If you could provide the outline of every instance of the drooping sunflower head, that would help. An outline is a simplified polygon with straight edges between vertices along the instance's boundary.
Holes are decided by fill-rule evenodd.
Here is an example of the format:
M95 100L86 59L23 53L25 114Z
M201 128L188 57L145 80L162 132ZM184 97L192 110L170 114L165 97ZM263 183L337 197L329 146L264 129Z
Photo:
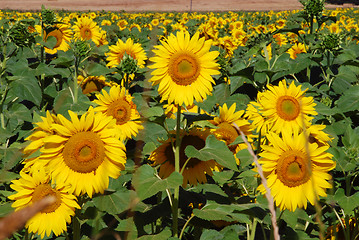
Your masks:
M92 40L96 45L100 45L99 44L101 37L100 29L96 22L92 20L92 19L85 16L78 18L77 21L73 27L74 34L74 38L76 39L87 40Z
M315 105L313 97L305 97L305 91L301 91L301 86L295 86L294 82L291 83L287 89L285 80L282 80L277 87L268 85L269 90L263 92L258 101L262 108L261 114L265 117L271 126L271 130L275 132L290 131L298 131L304 127L307 127L311 125L311 120L314 118L309 115L318 115L314 108Z
M319 147L316 143L306 143L307 140L303 134L293 133L287 132L282 132L282 138L278 135L272 132L267 135L270 145L262 145L263 152L259 154L262 158L259 161L266 176L268 185L276 203L281 209L288 209L293 212L297 207L306 209L308 200L312 205L321 196L326 196L325 190L332 187L328 180L332 179L328 171L334 169L336 164L331 160L332 155L326 152L328 146ZM258 188L262 193L266 191L262 185Z
M215 84L212 75L216 75L220 73L218 64L215 60L219 53L218 51L209 51L212 44L210 40L206 40L200 37L198 32L191 38L188 32L179 31L176 36L172 34L165 41L161 41L162 45L155 46L156 49L152 51L157 55L149 60L155 63L148 68L155 69L152 73L153 77L149 80L154 85L160 84L158 90L163 100L168 100L168 103L183 104L187 106L192 105L194 100L199 102L206 98L206 96L211 94L213 88L211 84Z
M102 90L101 94L96 94L97 100L94 100L94 102L99 105L93 110L95 111L104 113L106 116L110 116L116 120L116 124L115 128L120 138L123 139L130 138L137 135L138 131L144 128L141 121L137 120L141 117L140 116L135 105L132 100L133 98L124 87L118 86L112 86L108 94L105 90Z
M80 208L76 201L76 197L68 192L70 187L57 184L55 187L50 182L49 176L44 169L38 169L30 175L20 171L21 178L17 180L13 180L10 187L18 192L8 197L16 202L12 203L12 207L18 210L31 205L31 204L40 200L47 196L53 196L55 199L53 203L34 216L26 224L27 229L28 227L29 232L36 233L42 237L43 239L45 235L50 236L52 231L58 237L62 232L67 230L67 223L70 223L72 217L75 213L75 208Z
M110 53L106 53L107 58L105 59L108 61L107 66L111 67L115 67L119 65L122 61L125 55L129 55L132 59L136 60L137 64L140 68L143 68L147 59L146 53L142 47L140 43L134 43L132 39L128 38L125 43L120 39L119 38L116 44L117 45L113 45L109 46Z
M98 92L106 86L110 86L110 83L106 82L106 78L103 76L90 76L86 77L86 78L81 75L79 75L78 78L78 82L82 89L82 92L85 94L93 93L94 92Z
M206 174L212 175L212 169L218 166L214 160L202 161L196 158L188 158L185 152L186 147L190 145L194 147L199 150L205 146L205 142L208 135L210 135L210 130L191 129L189 132L181 131L182 139L180 150L180 172L183 168L182 176L183 174L183 184L184 188L187 184L196 185L199 183L203 183L207 182ZM154 165L160 165L159 172L159 176L162 178L167 178L171 173L175 171L175 158L172 143L174 144L175 140L175 137L171 137L162 143L163 144L153 151L149 159L151 161L153 161Z
M120 171L124 169L124 165L126 161L125 148L123 143L119 140L114 131L115 121L112 117L106 116L101 113L95 113L91 107L80 119L73 111L68 111L72 121L70 121L60 114L58 116L59 124L51 124L56 133L44 139L44 146L41 150L41 159L48 162L48 168L52 176L56 183L65 184L71 184L71 189L77 196L86 193L92 198L93 193L103 193L108 186L109 182L109 177L116 178L120 175Z

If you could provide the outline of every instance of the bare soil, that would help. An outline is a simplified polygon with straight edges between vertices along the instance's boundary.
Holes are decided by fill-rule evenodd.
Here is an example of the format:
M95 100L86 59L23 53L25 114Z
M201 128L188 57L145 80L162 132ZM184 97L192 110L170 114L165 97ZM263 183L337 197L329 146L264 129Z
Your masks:
M190 12L199 11L265 11L273 10L275 11L284 10L290 10L301 9L302 7L301 3L297 0L0 0L0 9L9 9L26 11L27 10L40 10L42 4L47 8L58 10L85 11L93 11L97 10L112 11L142 12L147 11L186 11ZM327 5L326 8L347 7L355 7L356 5L347 3L340 5Z

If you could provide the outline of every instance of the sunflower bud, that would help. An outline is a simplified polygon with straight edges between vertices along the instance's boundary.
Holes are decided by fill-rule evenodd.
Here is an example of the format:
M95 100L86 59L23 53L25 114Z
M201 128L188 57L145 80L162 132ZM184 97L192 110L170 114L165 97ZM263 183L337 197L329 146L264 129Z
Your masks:
M340 49L341 38L340 35L334 33L330 33L326 35L325 35L322 40L321 45L322 49L330 51L335 51Z
M42 22L46 25L53 25L56 21L56 16L54 12L54 11L47 9L44 8L44 6L42 6L41 14Z
M87 56L90 51L90 46L88 42L84 40L77 40L73 42L71 44L74 51L75 56L79 58Z
M120 63L117 68L121 70L120 71L127 74L131 74L136 73L138 69L137 60L135 59L131 56L125 53Z
M303 9L306 16L311 17L309 18L317 17L322 14L322 13L324 9L324 0L310 0L306 1L301 1L301 2L303 5L304 9Z
M22 47L30 47L32 43L36 42L35 41L34 35L28 30L29 24L25 22L19 21L21 22L17 22L10 30L10 34L9 34L11 41L15 43L17 46Z

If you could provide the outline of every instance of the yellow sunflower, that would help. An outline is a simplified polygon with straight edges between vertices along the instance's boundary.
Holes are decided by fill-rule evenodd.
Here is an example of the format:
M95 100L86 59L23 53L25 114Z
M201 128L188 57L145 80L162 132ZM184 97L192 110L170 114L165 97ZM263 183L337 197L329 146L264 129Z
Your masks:
M76 39L87 40L92 40L96 45L100 45L101 35L100 29L96 22L91 19L87 17L81 17L77 19L77 21L73 27L74 34L74 38Z
M218 128L212 130L213 134L215 135L217 139L224 141L234 155L238 165L241 161L235 156L239 151L248 147L245 143L241 143L232 145L232 144L240 134L236 128L238 127L246 135L249 142L253 142L254 135L252 134L253 128L249 122L249 121L243 118L244 112L243 110L239 111L235 111L236 109L236 103L234 103L229 109L225 103L223 107L219 107L219 113L220 111L219 117L215 117L214 119L210 121L213 125L217 126Z
M63 115L58 115L59 123L52 124L51 127L55 130L54 134L44 138L44 146L41 150L41 159L48 161L48 168L57 184L72 184L71 189L76 195L87 193L91 198L94 193L103 193L108 186L110 177L115 179L120 175L120 171L124 169L124 165L126 161L125 146L117 137L114 132L115 120L111 117L106 116L101 113L95 113L92 107L79 119L75 112L69 111L71 121L67 120Z
M132 39L128 38L125 43L120 39L119 38L116 44L117 45L113 45L109 46L110 53L106 53L107 58L105 59L108 61L107 66L110 67L115 67L120 64L125 54L130 55L133 59L137 60L137 65L141 68L143 68L147 59L147 56L140 43L134 43Z
M80 75L78 77L78 83L81 87L84 94L90 94L88 93L98 92L106 86L110 86L110 83L106 82L106 78L103 76L90 76L86 77L86 78Z
M305 52L306 52L306 51L305 47L303 43L298 43L294 44L290 49L289 48L287 52L290 56L290 58L295 59L296 59L298 54Z
M262 157L258 160L262 166L264 174L266 175L268 187L271 189L271 193L277 205L281 210L286 209L293 211L297 208L306 208L308 200L313 206L315 201L320 196L326 196L326 189L332 187L328 181L332 178L328 172L336 167L335 162L331 160L332 154L325 152L330 146L323 146L319 147L316 143L308 143L308 148L309 152L306 152L306 139L303 133L299 134L284 131L281 139L277 134L270 132L267 136L270 145L262 145L263 152L259 154ZM265 194L265 188L261 184L258 189Z
M46 166L46 162L39 159L39 157L32 157L30 156L39 150L44 146L44 141L43 143L44 138L54 133L54 132L51 127L52 123L57 123L58 121L56 116L47 111L46 113L46 117L41 117L42 121L40 122L34 123L38 126L34 128L34 132L24 140L29 141L29 144L25 147L23 151L25 160L21 163L24 164L24 168L21 170L24 172L28 172L32 173L33 169L33 166L36 165L44 167Z
M317 143L319 147L320 146L329 145L329 143L333 138L328 134L323 131L325 129L326 125L310 125L306 130L306 131L309 136L309 141L312 143Z
M57 53L57 51L61 50L65 52L66 51L70 48L69 44L67 44L71 41L72 33L71 29L69 28L67 24L56 24L55 27L55 29L48 33L45 33L45 39L47 40L49 36L52 36L56 38L56 45L52 48L54 49L50 49L46 47L45 48L45 52L50 53L48 54L53 54Z
M310 126L313 118L308 115L318 115L314 108L315 105L313 97L304 97L305 91L301 91L301 85L295 87L294 80L287 88L285 80L282 80L278 86L274 86L268 85L269 90L263 92L258 100L262 108L262 114L267 120L271 126L272 131L276 132L291 131L289 132L298 131L304 127Z
M183 187L187 186L187 184L196 185L199 183L203 183L207 182L206 174L213 176L212 169L217 167L216 161L212 160L206 161L202 161L196 158L192 158L189 160L185 153L185 148L190 145L191 145L197 149L202 149L205 145L206 138L211 134L209 130L204 131L199 129L191 129L189 132L181 131L182 140L180 150L180 171L182 171L183 179ZM171 173L175 171L175 158L172 145L175 141L175 132L171 132L174 134L169 139L165 141L156 149L150 154L149 160L153 162L154 165L160 165L159 170L159 176L162 178L167 178Z
M251 101L247 106L245 116L248 120L252 121L252 125L256 128L258 133L261 132L262 135L264 135L268 132L269 128L270 128L269 123L266 118L263 117L261 113L262 113L263 109L262 105L258 103L260 100L262 93L258 93L257 97L257 101Z
M148 68L155 69L152 73L152 77L149 81L154 85L160 84L158 90L163 100L168 100L168 103L173 103L182 105L183 103L188 106L193 104L194 99L199 102L206 98L207 95L211 94L213 87L211 85L215 83L211 76L219 74L219 65L215 60L219 53L218 51L209 51L212 44L210 40L205 41L205 38L199 38L198 31L191 39L189 33L187 32L178 32L176 36L172 34L167 38L167 41L161 41L162 45L155 46L156 49L152 51L157 55L149 59L155 63Z
M96 96L98 100L94 100L95 103L99 105L93 110L95 111L104 113L104 115L112 117L116 120L116 124L115 128L119 137L123 140L127 138L131 138L132 136L136 136L139 131L144 128L141 121L135 120L140 118L140 116L135 105L132 100L133 98L124 87L118 86L112 86L108 94L105 90L102 90L101 94L97 94Z
M29 232L35 233L44 238L45 235L50 236L52 231L57 236L61 234L62 232L67 231L67 223L71 223L71 218L75 213L75 208L81 208L78 204L75 196L69 193L69 186L62 185L58 184L54 187L51 185L49 176L43 169L41 170L34 171L32 175L21 172L20 173L21 178L17 180L13 180L10 186L13 189L18 192L8 197L16 202L12 203L12 207L18 210L28 206L37 201L49 195L55 197L56 201L37 214L28 221L25 226Z

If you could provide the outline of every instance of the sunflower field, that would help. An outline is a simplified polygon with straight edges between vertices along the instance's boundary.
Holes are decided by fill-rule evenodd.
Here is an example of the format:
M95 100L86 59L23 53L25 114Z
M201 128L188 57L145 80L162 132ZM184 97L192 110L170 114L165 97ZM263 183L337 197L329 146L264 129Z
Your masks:
M244 12L168 13L84 12L54 11L43 6L41 12L0 11L0 239L208 239L359 239L359 90L359 10L354 8L326 10L322 0L306 0L301 10L276 12Z

